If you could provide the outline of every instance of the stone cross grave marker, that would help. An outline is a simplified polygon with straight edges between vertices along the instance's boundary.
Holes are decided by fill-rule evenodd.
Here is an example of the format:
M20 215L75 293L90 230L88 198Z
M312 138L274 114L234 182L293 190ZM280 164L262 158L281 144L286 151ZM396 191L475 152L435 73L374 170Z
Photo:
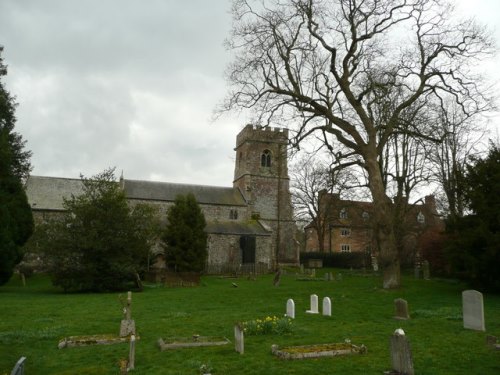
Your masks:
M394 318L397 319L402 320L406 320L410 318L409 314L408 305L407 301L403 299L399 298L394 300L395 311L395 315Z
M307 310L306 313L313 314L317 314L319 313L318 308L318 297L316 294L312 294L310 297L310 310Z
M462 292L463 318L463 322L464 328L469 329L481 331L485 331L484 307L483 302L483 294L475 290L467 290Z
M322 314L325 316L331 316L331 300L329 297L325 297L323 298L322 307Z
M131 311L132 293L130 290L127 295L127 298L126 305L123 306L124 319L122 319L120 329L120 337L125 337L130 335L133 334L135 335L135 322L131 317Z
M294 319L295 319L295 304L292 298L287 300L286 309L286 315L291 318Z
M430 269L429 262L426 260L425 259L422 263L423 279L426 280L430 280Z
M235 324L234 328L235 344L235 351L241 354L244 354L244 333L243 329L240 324Z
M391 337L390 340L390 350L392 369L394 371L398 374L413 375L415 374L414 370L411 350L409 342L405 335L404 331L401 329L397 329Z
M27 357L21 357L16 363L13 369L10 374L13 375L24 375L24 365L26 358Z

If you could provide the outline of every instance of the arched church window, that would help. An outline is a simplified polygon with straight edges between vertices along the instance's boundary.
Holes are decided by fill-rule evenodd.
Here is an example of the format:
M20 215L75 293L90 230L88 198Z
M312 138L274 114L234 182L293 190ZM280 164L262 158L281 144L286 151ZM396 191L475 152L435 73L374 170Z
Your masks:
M271 153L268 149L264 150L261 156L261 166L264 167L271 167Z

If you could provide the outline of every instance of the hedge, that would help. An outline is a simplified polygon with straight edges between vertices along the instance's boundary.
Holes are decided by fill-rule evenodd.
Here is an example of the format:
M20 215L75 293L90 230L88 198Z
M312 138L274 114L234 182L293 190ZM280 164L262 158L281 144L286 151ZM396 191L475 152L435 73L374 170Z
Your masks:
M323 267L350 268L357 268L359 269L365 267L367 268L371 266L371 257L369 253L361 252L355 252L351 253L343 252L330 253L318 252L300 252L300 263L307 265L308 259L321 259L323 262Z

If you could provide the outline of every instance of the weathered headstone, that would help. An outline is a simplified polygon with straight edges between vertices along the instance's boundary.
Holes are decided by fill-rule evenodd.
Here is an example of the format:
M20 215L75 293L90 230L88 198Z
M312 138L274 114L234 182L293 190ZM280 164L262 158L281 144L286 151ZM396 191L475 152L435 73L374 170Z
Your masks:
M416 263L414 269L414 278L416 279L420 279L421 268L419 263Z
M410 318L409 314L408 305L407 301L403 299L399 298L394 300L395 311L395 315L394 318L397 319L402 320L406 320Z
M317 314L319 313L318 308L318 297L316 294L312 294L310 297L310 310L307 310L306 313L313 314Z
M132 334L135 335L135 322L131 317L131 310L132 292L129 291L127 297L126 305L124 305L123 311L124 315L124 319L122 319L120 329L120 337L123 337L128 336Z
M14 367L10 374L13 375L24 375L24 365L26 358L27 357L21 357L17 362Z
M342 281L343 279L343 277L342 273L338 273L336 276L336 280L338 281Z
M286 309L286 315L291 318L294 319L295 317L295 305L293 299L289 299L287 300Z
M323 298L322 307L322 314L325 316L331 316L331 300L329 297L325 297Z
M463 318L463 322L464 328L474 330L485 331L484 309L483 300L483 294L475 290L467 290L462 292Z
M243 328L239 325L241 324L236 324L234 327L235 345L235 351L241 354L244 354L244 333Z
M304 274L304 264L300 264L300 273L303 274Z
M405 335L404 331L401 329L397 329L391 337L390 340L390 350L392 369L394 371L398 374L414 375L413 363L411 350L409 342Z
M379 268L378 267L378 261L376 257L374 256L373 255L371 259L372 261L372 265L373 271L377 272Z
M429 262L426 260L425 259L422 263L423 279L426 280L430 280L430 269Z
M134 370L135 368L135 347L136 339L134 334L132 334L130 338L129 358L127 369L128 371L130 370Z
M311 276L312 278L316 277L316 271L313 267L313 269L311 269Z

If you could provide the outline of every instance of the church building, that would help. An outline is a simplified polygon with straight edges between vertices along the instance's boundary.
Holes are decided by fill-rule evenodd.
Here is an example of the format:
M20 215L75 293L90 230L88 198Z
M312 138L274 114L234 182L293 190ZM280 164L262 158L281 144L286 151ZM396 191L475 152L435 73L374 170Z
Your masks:
M206 268L207 273L227 273L245 269L255 272L266 272L273 269L279 264L298 264L299 258L298 247L294 239L295 224L292 218L292 209L289 185L287 148L288 144L288 130L279 128L263 128L247 125L236 137L234 179L232 187L209 186L138 180L120 179L120 183L130 204L145 203L157 206L162 217L166 218L166 213L178 195L192 193L203 211L207 224L206 231L208 235L208 258ZM28 198L36 222L40 222L51 216L63 211L63 197L80 194L82 190L81 180L55 177L29 176L26 188ZM161 265L162 254L158 249L154 251L158 261L156 265Z

